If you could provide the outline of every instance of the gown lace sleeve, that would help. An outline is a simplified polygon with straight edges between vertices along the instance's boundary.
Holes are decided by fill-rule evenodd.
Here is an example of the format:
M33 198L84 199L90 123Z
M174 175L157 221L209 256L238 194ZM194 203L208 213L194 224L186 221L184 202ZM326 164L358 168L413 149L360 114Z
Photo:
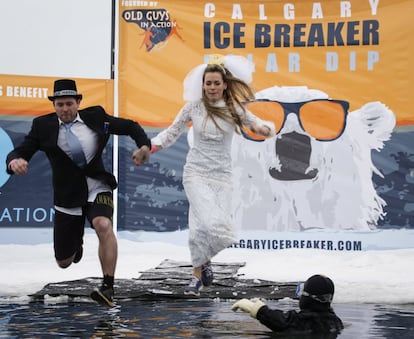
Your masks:
M248 110L247 109L244 113L241 108L238 108L237 111L242 120L242 123L248 127L251 127L252 125L265 126L269 127L272 132L276 129L273 122L261 119Z
M179 137L185 130L188 123L191 119L191 103L186 103L180 111L175 118L172 124L167 128L151 139L151 143L154 145L160 146L164 148L168 147L175 143Z

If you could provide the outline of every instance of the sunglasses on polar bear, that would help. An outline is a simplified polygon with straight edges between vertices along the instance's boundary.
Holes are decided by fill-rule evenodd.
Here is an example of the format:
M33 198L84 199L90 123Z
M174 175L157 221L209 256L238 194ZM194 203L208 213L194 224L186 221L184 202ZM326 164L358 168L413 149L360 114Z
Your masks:
M298 121L302 130L317 140L322 141L331 141L340 137L345 130L347 113L348 113L349 105L348 101L328 99L316 99L308 101L288 103L264 99L253 100L255 101L244 102L245 108L263 120L273 121L275 128L275 134L279 133L282 129L289 114L294 114L298 117ZM246 127L242 129L242 133L245 138L255 141L264 141L266 137L259 136Z

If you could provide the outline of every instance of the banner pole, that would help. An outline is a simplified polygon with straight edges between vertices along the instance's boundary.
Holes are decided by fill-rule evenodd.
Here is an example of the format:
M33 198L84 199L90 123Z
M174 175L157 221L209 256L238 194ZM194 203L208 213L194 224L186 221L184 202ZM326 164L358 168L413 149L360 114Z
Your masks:
M119 12L118 0L112 0L112 31L111 46L111 76L114 81L114 116L117 117L119 116L118 107L118 61L119 31L119 22L118 18ZM113 173L118 183L119 170L118 172L119 149L118 136L113 134ZM114 190L114 204L113 223L114 233L117 234L118 226L118 188Z

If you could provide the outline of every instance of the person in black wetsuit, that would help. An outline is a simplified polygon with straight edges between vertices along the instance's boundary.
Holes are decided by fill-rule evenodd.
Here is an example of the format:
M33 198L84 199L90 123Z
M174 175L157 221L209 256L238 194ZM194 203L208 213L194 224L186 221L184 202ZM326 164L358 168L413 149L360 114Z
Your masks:
M258 299L242 299L234 303L232 307L232 311L240 310L249 314L273 331L278 333L293 332L297 332L320 335L325 334L323 337L335 338L344 327L342 321L335 313L331 306L334 293L334 282L329 278L322 275L313 275L304 283L299 284L296 292L299 300L300 311L293 310L285 311L269 308L265 303Z

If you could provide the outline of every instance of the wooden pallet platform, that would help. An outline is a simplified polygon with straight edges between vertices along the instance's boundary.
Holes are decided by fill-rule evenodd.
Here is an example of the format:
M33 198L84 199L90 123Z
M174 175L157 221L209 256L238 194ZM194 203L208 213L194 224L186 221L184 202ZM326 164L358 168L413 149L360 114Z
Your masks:
M120 300L136 299L141 300L184 299L192 299L196 297L183 295L183 290L188 283L191 276L192 268L191 264L187 262L182 262L166 259L156 267L142 272L138 278L130 279L115 279L115 299ZM246 263L225 263L213 262L214 281L212 285L203 289L200 298L240 299L257 297L267 299L281 299L286 297L295 298L296 283L284 283L255 279L245 279L237 272ZM102 279L98 277L91 277L83 279L48 284L31 296L34 301L43 300L46 295L53 297L65 295L71 298L82 297L88 297L93 288L100 286Z

